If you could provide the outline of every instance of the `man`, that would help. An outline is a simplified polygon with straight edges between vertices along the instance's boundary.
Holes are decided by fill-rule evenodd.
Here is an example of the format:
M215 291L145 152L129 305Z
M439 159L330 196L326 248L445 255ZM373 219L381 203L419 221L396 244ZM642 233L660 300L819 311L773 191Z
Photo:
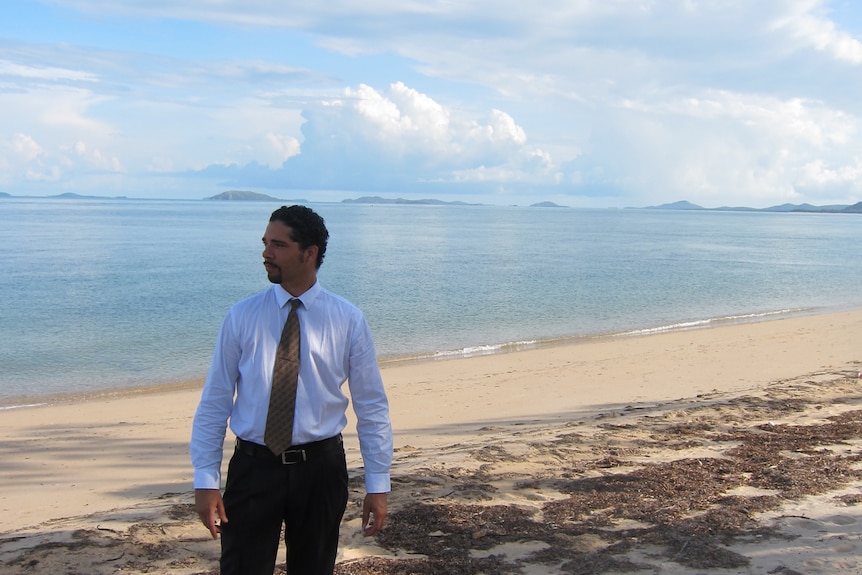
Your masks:
M275 285L232 306L222 324L200 402L194 418L191 443L196 511L213 538L222 537L221 575L273 574L283 525L289 575L331 575L334 569L340 524L347 503L347 468L340 434L346 425L347 400L341 389L347 380L357 420L357 429L365 470L366 493L362 515L363 532L369 536L378 533L386 521L393 441L387 402L368 325L361 311L346 300L320 287L316 273L323 261L329 235L322 217L305 206L282 207L273 212L263 238L263 262L270 281ZM270 395L281 397L283 379L275 368L277 354L283 363L280 341L289 330L283 327L297 319L299 327L298 377L294 374L295 408L276 412L270 408ZM228 419L238 441L229 465L223 499L219 489L222 452ZM287 449L280 448L271 427L281 423L290 435Z

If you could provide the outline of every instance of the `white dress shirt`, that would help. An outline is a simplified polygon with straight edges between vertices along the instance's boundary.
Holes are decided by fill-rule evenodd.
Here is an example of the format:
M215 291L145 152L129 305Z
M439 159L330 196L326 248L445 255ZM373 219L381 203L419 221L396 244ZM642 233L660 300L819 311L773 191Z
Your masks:
M365 471L367 493L389 493L393 441L386 397L369 328L362 312L350 302L316 284L299 297L302 303L297 310L301 332L299 369L293 437L293 444L309 443L339 435L347 424L346 411L349 401L341 389L347 380L357 421L357 430ZM194 418L190 448L196 489L216 489L220 487L223 446L227 423L238 438L264 445L264 434L276 351L290 306L291 295L278 284L233 305L222 323L200 402Z

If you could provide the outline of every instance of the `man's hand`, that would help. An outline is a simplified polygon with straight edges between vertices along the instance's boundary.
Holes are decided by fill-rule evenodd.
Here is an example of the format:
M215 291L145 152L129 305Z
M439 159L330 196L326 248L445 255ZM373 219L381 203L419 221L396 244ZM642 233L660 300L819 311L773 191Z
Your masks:
M381 531L384 526L387 514L387 493L370 493L365 496L363 505L362 522L364 536L371 536L376 534Z
M204 526L210 531L213 539L217 539L220 528L217 519L222 523L228 522L221 494L218 489L195 489L195 507L199 517ZM385 500L384 502L384 517L385 515Z

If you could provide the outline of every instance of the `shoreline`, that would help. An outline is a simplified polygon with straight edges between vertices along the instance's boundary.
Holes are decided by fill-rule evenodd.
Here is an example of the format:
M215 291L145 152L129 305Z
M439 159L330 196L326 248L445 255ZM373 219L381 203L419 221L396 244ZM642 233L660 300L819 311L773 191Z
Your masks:
M803 317L862 311L862 307L840 308L798 308L759 312L681 322L673 324L642 328L612 333L566 336L537 340L505 342L496 344L478 344L468 348L436 351L405 356L381 356L377 359L381 369L406 365L414 365L511 354L520 352L570 346L588 345L595 342L610 341L626 338L639 338L671 333L698 330L710 330L728 326L762 323L798 317ZM179 390L201 389L206 377L205 371L200 376L125 387L109 387L87 391L13 396L6 398L0 397L0 415L7 411L35 408L146 394L156 394Z
M56 393L43 395L21 396L10 398L9 403L3 403L7 400L0 400L0 418L4 412L62 405L86 403L92 401L115 399L145 395L170 393L176 391L200 390L204 382L204 377L145 385L109 388L83 392Z

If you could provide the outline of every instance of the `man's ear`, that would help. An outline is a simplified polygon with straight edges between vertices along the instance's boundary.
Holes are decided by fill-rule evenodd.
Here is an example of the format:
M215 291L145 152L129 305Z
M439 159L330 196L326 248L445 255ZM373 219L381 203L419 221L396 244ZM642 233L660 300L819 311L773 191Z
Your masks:
M309 262L309 259L316 264L317 256L318 256L319 248L317 245L311 245L304 250L304 258L310 258L305 260Z

